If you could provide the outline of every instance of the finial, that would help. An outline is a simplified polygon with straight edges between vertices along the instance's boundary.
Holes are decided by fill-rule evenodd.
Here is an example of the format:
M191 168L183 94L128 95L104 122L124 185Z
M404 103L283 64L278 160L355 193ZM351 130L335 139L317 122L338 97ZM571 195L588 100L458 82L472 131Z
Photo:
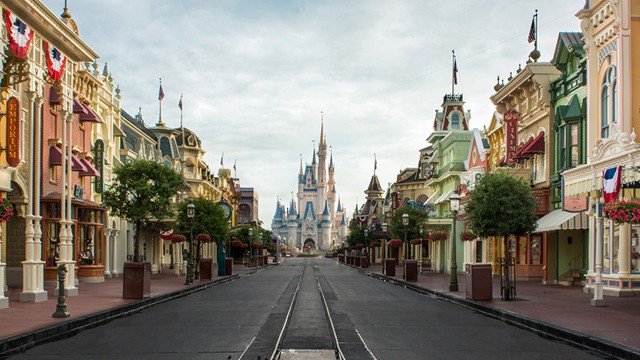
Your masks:
M497 76L497 83L493 86L495 87L493 87L496 92L501 89L500 82L500 78L501 77Z
M72 18L68 10L67 1L68 0L65 0L64 5L63 13L61 14L61 18L66 19Z
M510 81L513 79L512 72L510 72L510 74L507 80Z
M119 84L118 84L115 90L116 98L120 99L121 97L121 90Z
M519 66L516 72L519 73L522 71L521 64L519 64Z

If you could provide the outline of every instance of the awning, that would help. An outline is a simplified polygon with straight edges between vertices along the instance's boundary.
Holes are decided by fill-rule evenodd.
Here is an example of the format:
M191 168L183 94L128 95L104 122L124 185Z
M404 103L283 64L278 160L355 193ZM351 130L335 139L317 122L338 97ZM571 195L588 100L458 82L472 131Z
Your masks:
M437 193L433 193L426 201L424 204L435 204L436 200L438 199L438 195Z
M423 194L420 194L416 199L416 201L422 203L423 205L428 198L427 195Z
M96 177L100 175L100 174L94 166L88 160L84 159L80 159L80 161L84 166L87 170L85 171L80 171L79 176L83 177L84 176L92 176Z
M543 154L545 151L545 145L544 132L541 132L535 139L524 148L520 154L520 158L526 158L531 157L535 154Z
M50 89L49 100L50 104L60 104L61 102L60 97L53 86Z
M81 103L80 103L84 108L87 111L85 112L80 113L79 120L82 121L94 122L101 123L102 121L98 115L88 106Z
M61 149L56 146L50 146L49 153L49 165L61 165L62 154L61 153Z
M517 148L513 155L512 154L512 158L516 159L521 155L523 150L532 143L534 138L529 138L527 141Z
M576 213L564 211L560 209L557 209L540 218L537 222L537 228L532 232L537 233L558 230L569 230L588 229L588 217L585 212L580 212Z
M74 99L73 102L73 113L76 114L87 114L88 112L86 106L76 99Z
M77 156L78 155L72 154L72 171L76 171L85 172L88 170L86 168Z
M438 200L434 203L437 204L447 202L447 204L450 200L450 196L453 194L454 190L450 190L448 191L438 198Z
M123 131L117 126L114 123L113 125L113 136L116 137L124 137L125 135Z

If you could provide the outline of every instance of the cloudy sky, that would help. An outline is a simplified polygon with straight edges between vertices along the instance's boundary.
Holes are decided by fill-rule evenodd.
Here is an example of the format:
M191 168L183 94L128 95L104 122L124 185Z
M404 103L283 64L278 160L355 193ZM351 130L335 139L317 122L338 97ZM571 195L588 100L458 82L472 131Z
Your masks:
M100 55L100 70L105 61L123 92L123 108L134 115L140 106L147 125L158 122L158 78L162 78L164 92L163 119L169 126L180 127L179 97L184 93L184 125L199 134L206 152L205 161L217 172L222 154L228 169L237 159L237 175L242 186L253 187L259 192L260 218L269 228L278 196L288 202L297 186L300 153L305 163L311 162L314 141L318 143L322 111L327 142L332 146L338 193L350 212L364 201L364 192L373 173L375 152L378 165L377 174L383 187L394 181L399 169L417 166L418 150L426 146L436 110L441 106L444 93L451 93L452 53L455 49L459 72L456 93L464 93L465 108L472 111L471 127L481 128L488 125L494 108L490 100L497 77L506 78L525 62L533 46L526 41L535 9L539 11L538 38L542 61L550 61L560 31L580 31L575 13L584 5L584 0L403 1L367 0L344 1L260 0L233 1L159 0L71 0L68 7L84 41ZM42 0L55 15L61 14L64 0Z

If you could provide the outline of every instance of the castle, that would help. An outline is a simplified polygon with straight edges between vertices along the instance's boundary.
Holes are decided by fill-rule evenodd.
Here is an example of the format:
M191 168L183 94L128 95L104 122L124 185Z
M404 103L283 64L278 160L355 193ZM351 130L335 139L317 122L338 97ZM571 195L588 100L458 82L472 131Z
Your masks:
M329 250L335 245L340 245L346 236L348 228L345 209L337 195L334 176L335 172L332 153L330 157L328 167L326 163L327 157L327 144L322 121L319 145L317 153L314 145L312 164L303 167L301 157L298 178L297 204L293 195L288 208L278 199L272 225L273 233L281 237L284 244L301 249L310 249Z

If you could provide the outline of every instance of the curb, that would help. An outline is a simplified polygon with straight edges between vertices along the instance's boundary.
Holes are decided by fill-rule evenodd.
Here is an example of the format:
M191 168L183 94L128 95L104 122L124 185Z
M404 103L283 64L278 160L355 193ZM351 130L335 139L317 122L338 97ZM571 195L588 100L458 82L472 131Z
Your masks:
M199 284L186 288L133 302L116 307L83 316L39 329L32 332L18 335L0 340L0 359L23 352L35 346L48 342L70 337L75 335L83 330L93 328L107 323L113 320L127 316L155 305L159 304L192 294L206 289L210 287L238 279L242 275L236 274L227 277Z
M405 287L416 292L428 295L465 307L506 323L537 334L541 336L560 340L586 350L617 359L640 359L640 349L630 347L604 339L539 320L515 313L486 305L478 302L455 296L449 294L444 292L418 286L412 283L390 277L377 273L370 272L360 269L358 270L371 277Z

